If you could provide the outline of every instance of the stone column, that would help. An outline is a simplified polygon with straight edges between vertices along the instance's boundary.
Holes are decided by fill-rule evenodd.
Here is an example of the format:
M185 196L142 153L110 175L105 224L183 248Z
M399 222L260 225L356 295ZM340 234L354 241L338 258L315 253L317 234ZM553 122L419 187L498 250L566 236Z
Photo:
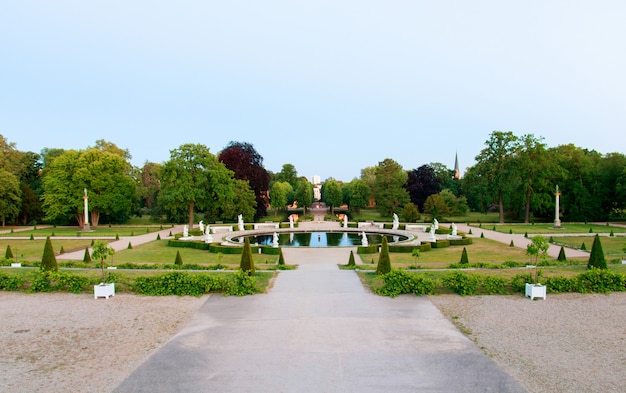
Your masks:
M556 187L556 192L555 196L556 198L555 211L555 215L554 228L561 228L560 213L560 193L558 185Z
M85 231L89 231L90 229L89 221L88 206L88 197L86 187L84 190L84 198L83 196L84 202L84 222L82 230Z

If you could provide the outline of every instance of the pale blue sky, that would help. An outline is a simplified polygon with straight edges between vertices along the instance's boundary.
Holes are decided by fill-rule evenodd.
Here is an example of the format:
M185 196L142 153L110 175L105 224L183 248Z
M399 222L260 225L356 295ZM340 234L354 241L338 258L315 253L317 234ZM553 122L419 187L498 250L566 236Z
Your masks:
M170 150L184 143L203 143L216 154L231 140L251 143L264 158L265 168L278 173L285 163L293 164L301 175L350 181L364 168L390 157L409 170L431 162L441 162L452 168L456 151L462 168L471 166L493 129L542 136L550 147L570 143L602 152L626 152L626 3L622 1L329 1L201 1L57 0L49 1L0 1L0 133L23 150L39 152L44 147L84 148L103 138L130 150L135 165L168 160Z

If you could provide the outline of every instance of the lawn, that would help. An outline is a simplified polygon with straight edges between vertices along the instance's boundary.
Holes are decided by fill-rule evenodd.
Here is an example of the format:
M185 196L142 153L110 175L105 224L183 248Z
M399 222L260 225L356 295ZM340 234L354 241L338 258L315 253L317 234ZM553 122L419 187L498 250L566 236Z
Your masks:
M14 257L17 257L18 262L27 261L33 262L36 261L41 261L45 240L14 240L0 239L0 257L4 257L7 245L10 245ZM58 240L52 239L51 241L55 252L58 256L63 246L63 252L70 252L79 250L83 250L87 247L91 245L91 240L87 239L65 240Z
M610 259L621 258L626 259L626 237L620 236L616 236L612 237L608 236L601 236L600 239L605 256L608 260ZM585 248L590 251L595 237L595 235L591 235L587 236L577 236L553 237L554 243L568 247L580 249L583 243L585 244Z
M504 233L523 234L528 233L529 235L536 234L580 234L591 233L608 234L612 231L615 233L626 233L626 228L622 227L601 225L595 224L563 223L561 228L558 229L554 228L552 223L544 223L540 224L471 224L471 226L476 227L480 226L484 229L489 230L494 230Z
M123 236L135 236L158 231L162 229L167 229L168 226L161 227L160 225L150 226L104 226L96 228L89 232L83 232L77 227L49 227L31 230L10 232L0 234L0 237L23 237L30 238L31 235L35 237L46 237L50 236L65 237L115 237L116 235Z

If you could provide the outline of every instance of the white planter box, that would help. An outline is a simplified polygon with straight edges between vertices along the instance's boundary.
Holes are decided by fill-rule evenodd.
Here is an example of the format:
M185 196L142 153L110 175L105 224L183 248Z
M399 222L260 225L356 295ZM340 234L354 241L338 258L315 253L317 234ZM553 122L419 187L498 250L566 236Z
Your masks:
M11 267L16 268L21 267L21 263L11 263Z
M111 296L115 296L115 290L114 283L109 283L111 284L104 284L94 285L94 298L96 299L99 297L104 297L107 299Z
M525 288L525 296L531 298L531 300L535 298L542 298L544 301L546 298L546 287L545 285L537 284L532 284L526 283Z

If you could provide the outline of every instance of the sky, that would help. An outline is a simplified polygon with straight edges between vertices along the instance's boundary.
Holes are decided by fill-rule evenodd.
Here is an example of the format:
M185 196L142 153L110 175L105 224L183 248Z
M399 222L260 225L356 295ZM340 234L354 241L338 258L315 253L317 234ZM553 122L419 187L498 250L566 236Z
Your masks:
M626 153L626 22L626 1L519 1L319 0L315 1L105 0L22 0L0 2L0 133L22 151L40 152L44 148L85 149L102 138L130 151L134 165L167 161L171 150L185 143L204 144L216 155L231 141L251 143L264 160L265 169L278 173L286 163L294 165L299 175L349 181L360 176L361 171L391 157L407 170L438 161L453 169L456 153L462 171L471 166L494 130L539 136L550 147L569 143L603 153Z

